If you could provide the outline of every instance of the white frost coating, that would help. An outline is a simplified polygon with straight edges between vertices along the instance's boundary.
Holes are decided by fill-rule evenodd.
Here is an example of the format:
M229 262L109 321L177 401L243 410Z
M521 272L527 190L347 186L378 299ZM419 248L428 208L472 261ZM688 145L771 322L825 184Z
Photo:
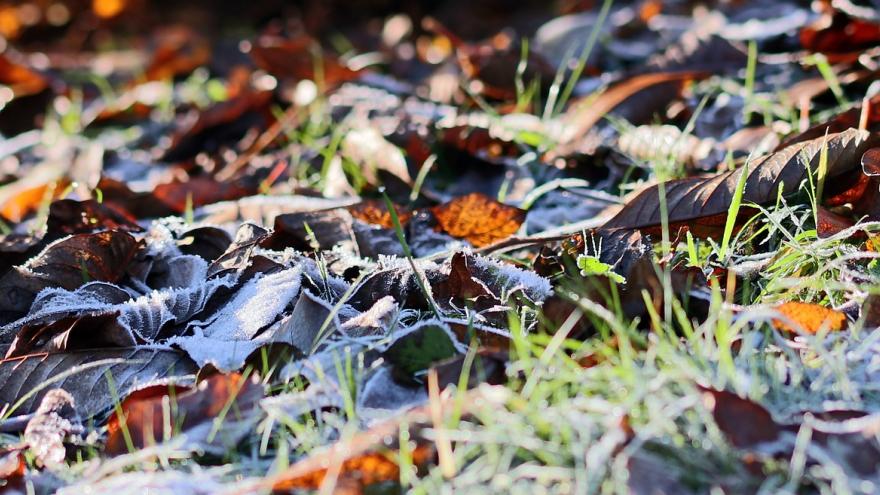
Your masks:
M498 277L498 281L509 291L521 289L535 302L540 302L551 296L553 292L549 280L538 275L534 272L520 269L510 264L497 261L491 258L475 255L473 258L477 268L484 270Z
M172 231L168 223L171 219L165 221L159 220L153 222L144 237L146 253L153 256L162 257L168 257L177 256L181 254Z
M392 296L385 296L377 301L366 311L346 320L339 328L344 331L373 332L384 331L393 321L399 312L399 307L395 300Z
M357 416L370 423L380 420L389 419L403 410L420 405L427 401L428 397L425 387L409 387L398 384L393 378L390 366L382 366L367 378L358 392L356 408Z
M241 368L249 355L266 343L260 339L250 340L223 340L198 335L185 337L174 337L168 341L176 345L186 352L193 361L200 367L211 364L221 372L231 372Z
M198 321L190 323L189 327L195 329L195 335L220 340L250 340L261 330L273 322L299 293L301 285L302 269L298 266L267 275L257 275L236 293L233 299L207 321Z
M0 328L0 335L42 320L54 321L68 315L107 314L113 312L118 314L117 320L123 329L128 331L128 336L119 336L122 342L133 345L139 341L150 343L164 324L171 322L183 323L203 309L208 299L221 287L229 287L233 285L236 277L231 275L205 281L193 287L155 290L148 294L120 303L115 303L101 298L98 292L94 292L91 288L101 286L116 287L99 282L87 284L74 291L57 288L47 288L39 293L32 307L31 313L21 319Z

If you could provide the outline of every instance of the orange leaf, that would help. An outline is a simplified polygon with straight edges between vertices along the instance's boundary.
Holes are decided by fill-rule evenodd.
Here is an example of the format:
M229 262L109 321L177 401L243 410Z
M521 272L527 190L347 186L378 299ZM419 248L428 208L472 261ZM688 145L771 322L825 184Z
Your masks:
M212 441L209 428L203 427L213 422L226 410L230 420L237 414L252 409L263 395L262 386L238 373L227 375L215 375L201 382L195 389L182 393L178 390L166 387L153 387L127 397L120 406L124 420L125 429L114 411L108 422L108 437L105 450L112 455L128 453L127 434L134 448L140 448L160 442L165 438L181 433L187 433L189 442ZM171 431L165 431L166 425L171 427Z
M0 205L0 216L9 221L15 223L21 222L29 215L37 211L41 205L60 197L61 193L64 192L68 184L66 180L44 184L21 190Z
M347 208L353 217L366 223L379 226L390 229L394 227L391 216L384 202L376 200L366 200ZM396 205L394 207L401 225L405 225L411 217L411 213L400 206Z
M396 459L396 453L385 454L377 452L364 452L348 458L340 464L337 485L347 486L354 485L359 488L382 482L399 480L400 471ZM318 463L312 458L307 458L304 462L293 466L292 472L297 474L274 484L273 489L278 491L300 489L315 490L320 488L328 472L328 467L324 466L325 462ZM423 465L428 462L433 455L433 447L425 444L418 444L411 453L413 465Z
M15 98L39 93L48 87L49 83L42 75L23 65L12 60L6 54L0 54L0 84L9 86Z
M518 208L506 205L496 201L481 193L473 193L453 199L446 203L433 208L432 211L438 222L439 229L454 237L467 240L476 247L486 246L510 237L519 229L526 217L526 212Z
M840 331L844 329L847 320L843 313L817 304L797 302L787 302L775 307L776 310L801 327L803 331L815 335L821 328L826 328L832 331ZM791 333L797 333L798 329L790 327L785 321L774 319L773 324L776 329Z
M104 19L109 19L118 16L126 9L127 4L127 0L92 0L92 10L97 17Z
M313 490L320 488L327 478L334 481L337 489L350 488L352 493L363 493L363 488L372 484L399 480L400 468L397 463L401 417L380 423L344 439L295 463L279 474L267 480L274 491ZM413 466L423 466L434 460L435 447L420 433L430 422L427 405L411 410L405 416L413 445L410 453Z

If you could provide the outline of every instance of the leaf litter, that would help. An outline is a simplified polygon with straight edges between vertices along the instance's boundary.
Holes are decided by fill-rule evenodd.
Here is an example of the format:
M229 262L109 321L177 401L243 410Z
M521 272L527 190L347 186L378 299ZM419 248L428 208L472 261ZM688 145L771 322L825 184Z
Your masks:
M0 10L0 280L0 470L4 492L68 493L152 490L161 493L368 492L375 488L416 492L866 493L879 482L876 399L880 208L877 66L880 26L876 8L850 2L570 2L494 7L492 2L421 3L401 12L375 5L329 9L311 1L295 12L263 2L232 7L197 1L185 10L158 2L96 1L89 5L28 3Z

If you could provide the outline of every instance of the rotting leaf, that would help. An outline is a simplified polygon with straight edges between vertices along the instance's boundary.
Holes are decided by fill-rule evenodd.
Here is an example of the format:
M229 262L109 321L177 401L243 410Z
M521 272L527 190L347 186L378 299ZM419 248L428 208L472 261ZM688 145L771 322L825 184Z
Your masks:
M256 376L248 377L236 373L228 375L215 375L201 382L194 388L188 391L180 391L173 387L160 386L131 395L123 401L108 421L108 435L105 451L111 455L120 455L128 452L129 447L140 449L163 441L181 434L186 435L187 447L217 452L226 452L228 448L235 448L244 437L250 433L249 429L256 420L255 410L259 400L263 398L263 389Z
M842 331L846 325L846 315L838 311L816 304L791 301L777 306L776 310L795 323L794 327L782 319L773 319L773 325L776 329L793 334L803 331L809 334L815 334L824 329L830 331Z
M472 193L455 199L431 209L438 223L438 229L454 237L466 240L476 247L483 247L505 239L517 232L526 218L526 212L518 208L506 205L480 193Z

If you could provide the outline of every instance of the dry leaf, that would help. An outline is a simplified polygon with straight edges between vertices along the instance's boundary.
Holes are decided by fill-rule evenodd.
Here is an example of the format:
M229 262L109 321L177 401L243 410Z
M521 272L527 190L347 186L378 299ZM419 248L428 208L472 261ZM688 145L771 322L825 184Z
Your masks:
M846 325L846 315L840 312L817 304L797 302L786 302L774 308L799 326L804 331L814 335L822 329L826 329L830 331L839 331L844 329ZM773 324L776 329L795 334L800 331L796 325L794 328L782 320L773 319Z
M384 201L374 200L365 200L347 208L353 217L366 223L372 225L380 226L387 229L392 229L394 226L391 216ZM405 226L413 214L399 205L393 205L401 226Z
M516 233L526 218L526 212L518 208L506 205L498 202L481 193L472 193L467 195L456 198L449 202L432 208L433 213L437 220L440 230L454 237L466 240L476 247L483 247L505 239Z

